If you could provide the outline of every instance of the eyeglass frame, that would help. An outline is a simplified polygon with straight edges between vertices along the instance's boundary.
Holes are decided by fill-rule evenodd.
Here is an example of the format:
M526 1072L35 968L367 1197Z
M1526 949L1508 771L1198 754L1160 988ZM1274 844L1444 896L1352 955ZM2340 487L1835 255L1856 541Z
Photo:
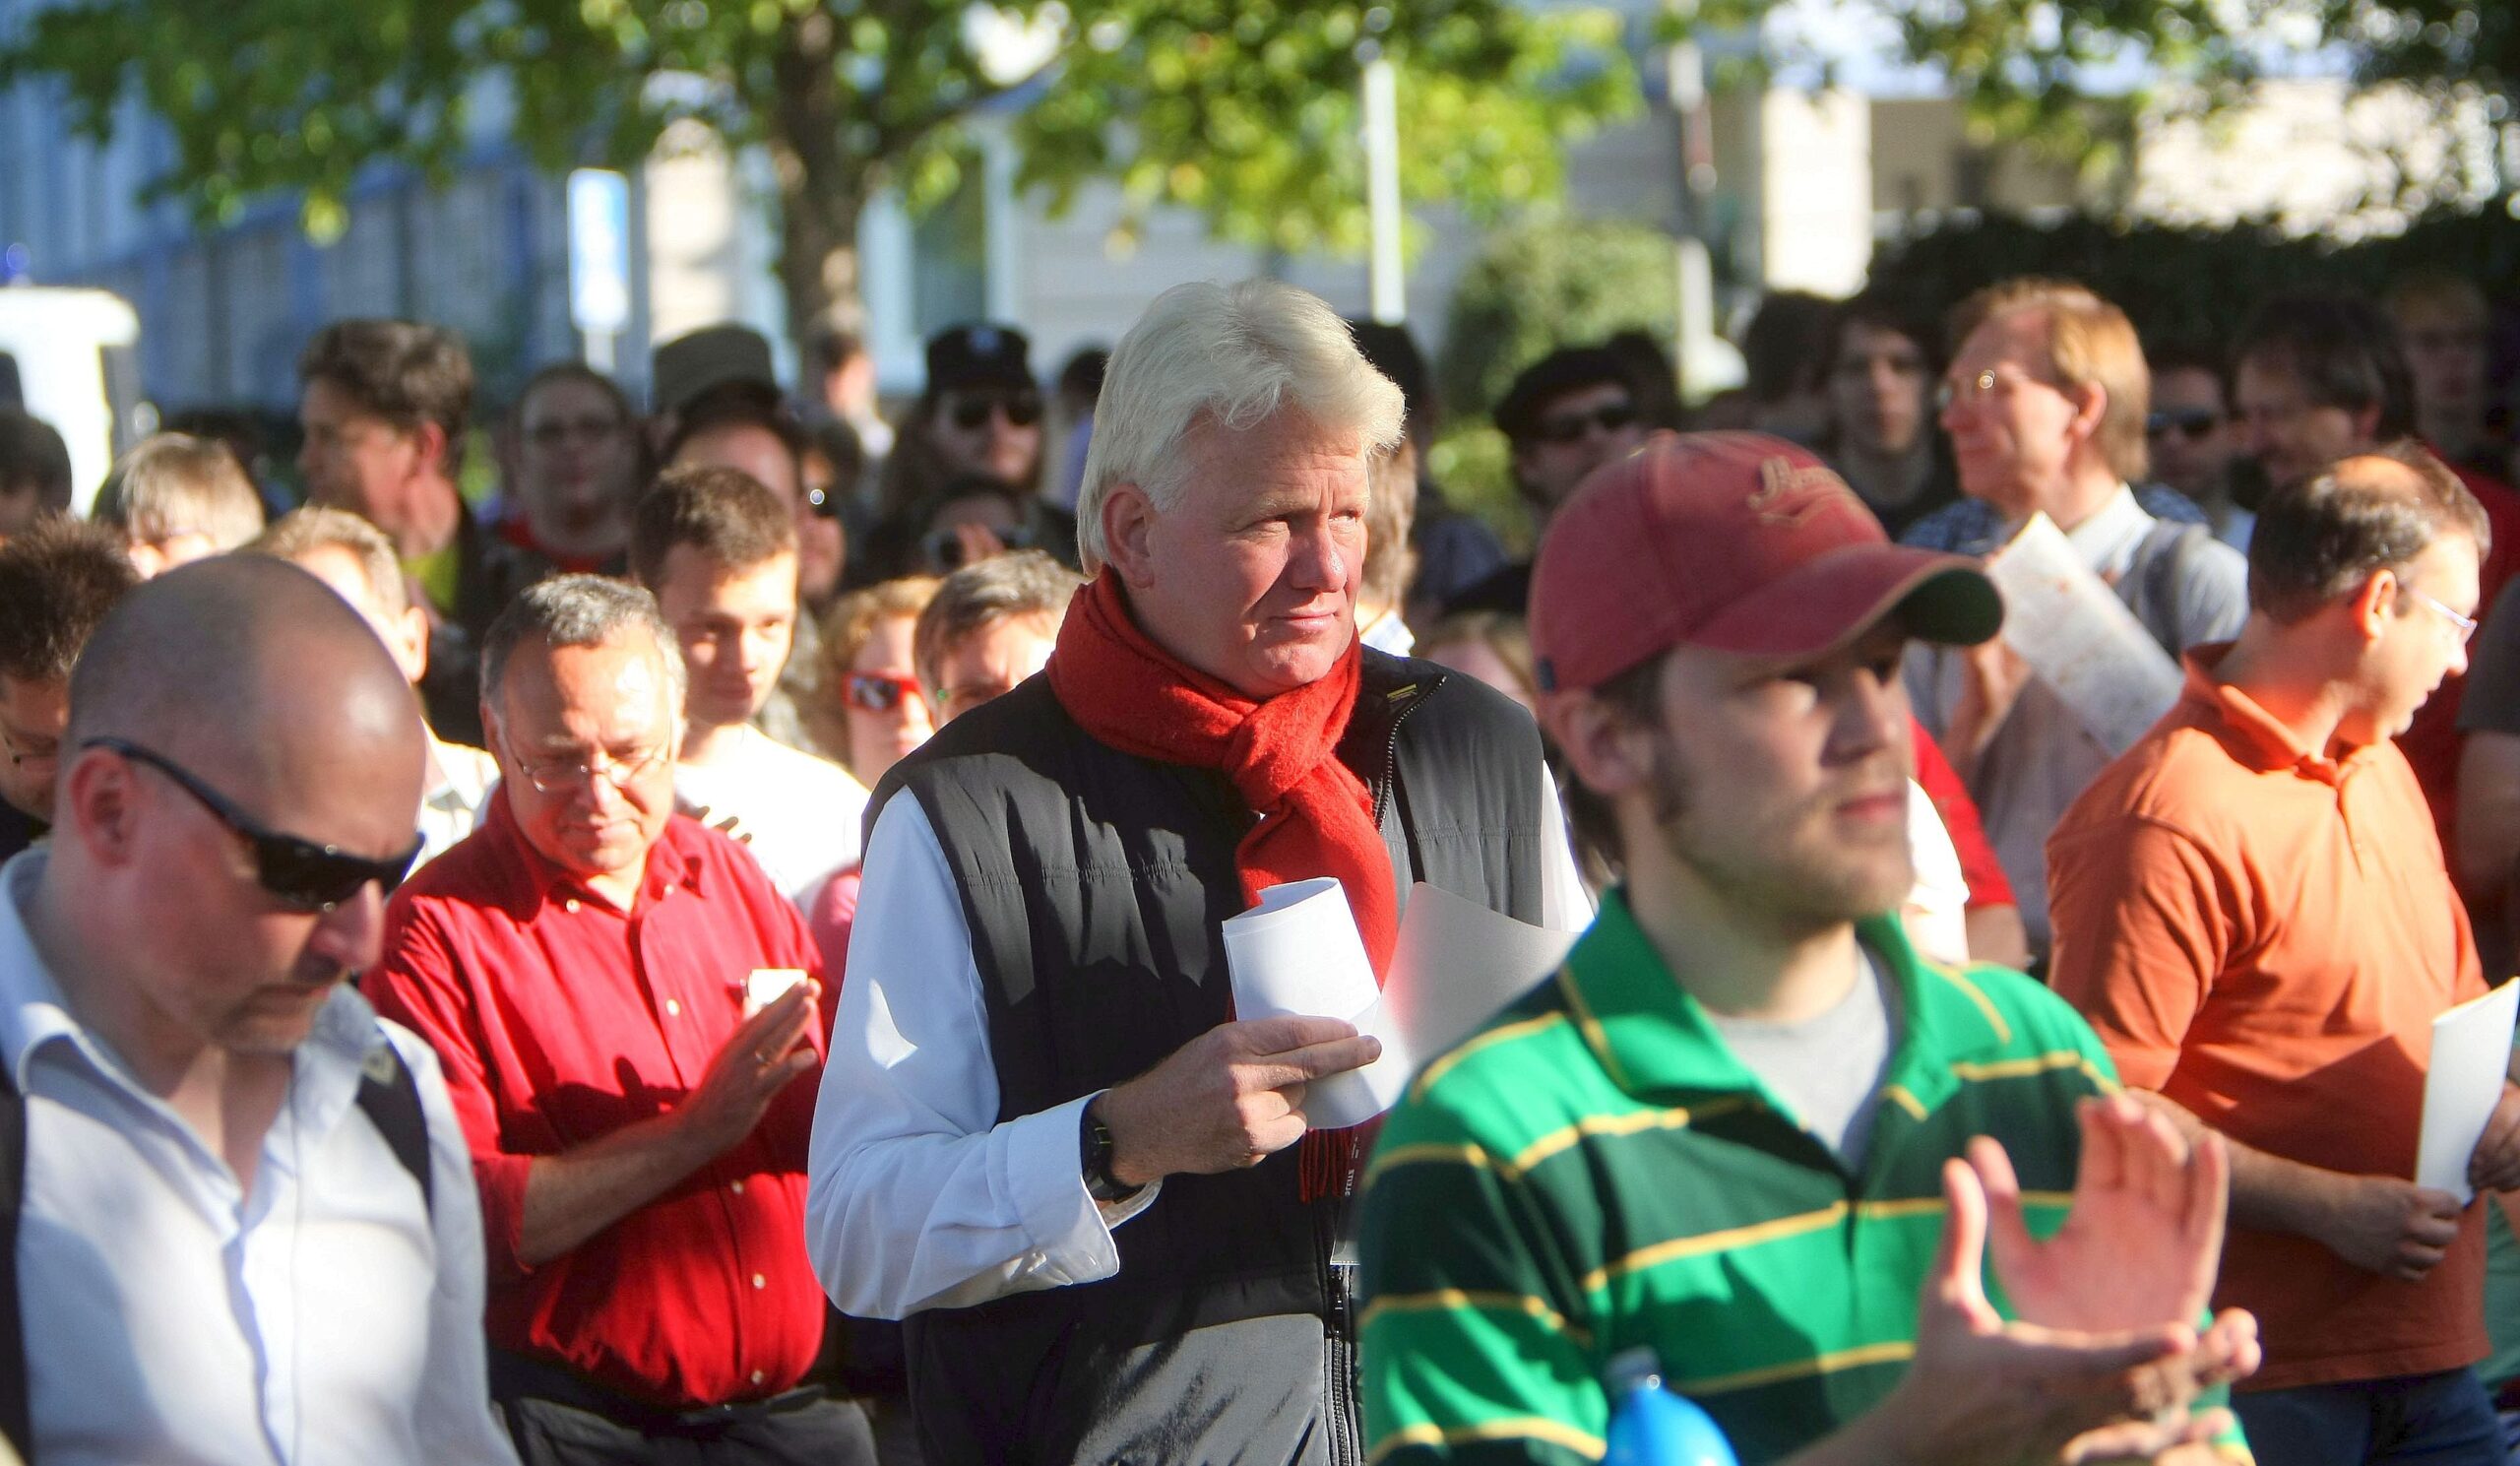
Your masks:
M987 425L991 414L1002 415L1009 425L1018 428L1028 428L1040 424L1045 413L1045 404L1038 389L1010 388L955 389L955 399L950 407L941 409L939 415L962 431L976 431Z
M2465 647L2470 644L2482 624L2479 618L2461 613L2445 603L2423 591L2401 584L2401 590L2423 603L2448 620L2458 635L2459 646Z
M180 789L246 845L254 860L256 882L270 897L310 916L330 914L371 882L378 885L381 896L390 896L415 866L425 847L425 837L415 833L412 846L401 856L380 860L346 853L339 847L269 829L173 760L132 740L112 735L95 735L82 741L80 750L102 749L131 762L153 769ZM355 873L359 878L339 896L325 897L318 891L282 889L273 868L282 861L316 862L345 876Z
M895 672L850 670L843 678L843 700L849 706L869 714L882 715L899 711L906 699L914 697L925 702L925 690L914 676ZM889 705L875 706L858 696L860 684L888 687L893 695Z
M580 759L556 771L552 760L531 761L510 746L508 751L515 766L536 793L547 796L571 793L595 779L600 779L618 792L656 769L660 762L670 757L672 746L670 738L632 758L618 758L604 752L600 766ZM503 729L499 735L505 740Z
M2174 430L2187 441L2195 443L2231 420L2228 413L2209 409L2196 408L2179 410L2155 410L2147 414L2146 434L2148 439L2163 437Z

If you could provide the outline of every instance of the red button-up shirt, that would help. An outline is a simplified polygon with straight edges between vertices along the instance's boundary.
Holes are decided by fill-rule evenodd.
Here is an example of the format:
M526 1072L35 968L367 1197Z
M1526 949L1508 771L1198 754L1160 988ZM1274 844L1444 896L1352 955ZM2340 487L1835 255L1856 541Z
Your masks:
M362 986L380 1012L414 1029L436 1049L474 1161L488 1256L487 1331L492 1346L565 1365L598 1382L644 1400L679 1408L763 1397L794 1387L817 1356L825 1309L802 1235L815 1074L791 1082L748 1138L569 1253L530 1268L517 1257L524 1198L534 1158L560 1154L670 1110L700 1083L712 1058L742 1018L744 981L755 968L800 968L820 977L820 957L799 915L734 841L676 815L650 856L633 910L617 912L530 848L500 796L493 797L479 831L413 876L389 905L383 959Z

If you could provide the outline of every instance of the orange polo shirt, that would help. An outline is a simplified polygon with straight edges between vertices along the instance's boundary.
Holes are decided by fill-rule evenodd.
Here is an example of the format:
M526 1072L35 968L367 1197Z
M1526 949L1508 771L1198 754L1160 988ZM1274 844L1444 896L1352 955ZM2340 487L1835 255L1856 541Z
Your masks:
M2065 813L2048 844L2053 924L2052 986L2092 1023L2127 1085L2161 1092L2234 1139L2282 1158L2347 1174L2413 1177L2432 1018L2486 989L2472 938L2421 789L2403 755L2387 740L2332 759L2310 749L2245 694L2211 679L2225 646L2191 653L2183 698L2146 736L2101 774ZM2484 1358L2482 1210L2471 1205L2458 1242L2423 1281L2412 1285L2361 1270L2306 1238L2236 1229L2229 1234L2216 1303L2257 1315L2267 1356L2251 1389L2406 1375L2463 1367Z

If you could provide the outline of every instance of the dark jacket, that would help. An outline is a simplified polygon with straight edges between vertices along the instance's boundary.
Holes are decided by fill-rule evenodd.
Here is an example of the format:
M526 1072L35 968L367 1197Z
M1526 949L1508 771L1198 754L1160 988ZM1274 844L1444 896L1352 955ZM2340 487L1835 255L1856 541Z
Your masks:
M1348 1228L1346 1200L1301 1201L1292 1149L1242 1172L1168 1178L1154 1204L1114 1232L1121 1263L1115 1278L915 1314L908 1327L913 1396L931 1459L1009 1462L1357 1459L1348 1271L1330 1266ZM920 801L956 881L982 984L1003 1120L1035 1114L1132 1078L1232 1014L1220 924L1244 908L1233 848L1255 818L1221 771L1138 759L1093 739L1039 677L954 722L883 779L865 814L870 826L889 797L907 789ZM1531 923L1541 919L1542 759L1537 730L1524 710L1473 679L1367 650L1361 694L1337 755L1367 784L1402 896L1419 878Z

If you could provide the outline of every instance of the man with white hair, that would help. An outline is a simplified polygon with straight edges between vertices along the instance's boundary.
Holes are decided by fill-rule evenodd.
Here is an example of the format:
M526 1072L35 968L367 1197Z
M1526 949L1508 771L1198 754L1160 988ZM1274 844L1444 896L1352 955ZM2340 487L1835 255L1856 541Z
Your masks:
M807 1228L818 1275L845 1311L906 1318L913 1399L929 1460L1342 1462L1358 1458L1350 1212L1360 1146L1353 1131L1306 1131L1304 1083L1373 1061L1376 1043L1332 1018L1234 1019L1220 926L1271 884L1326 875L1341 879L1377 974L1388 964L1404 893L1421 879L1528 922L1574 927L1590 917L1530 715L1473 679L1361 648L1354 629L1369 462L1400 439L1401 395L1360 357L1346 327L1319 299L1278 283L1182 286L1160 296L1112 354L1078 510L1087 572L1043 673L955 720L875 790L864 886L815 1123Z

